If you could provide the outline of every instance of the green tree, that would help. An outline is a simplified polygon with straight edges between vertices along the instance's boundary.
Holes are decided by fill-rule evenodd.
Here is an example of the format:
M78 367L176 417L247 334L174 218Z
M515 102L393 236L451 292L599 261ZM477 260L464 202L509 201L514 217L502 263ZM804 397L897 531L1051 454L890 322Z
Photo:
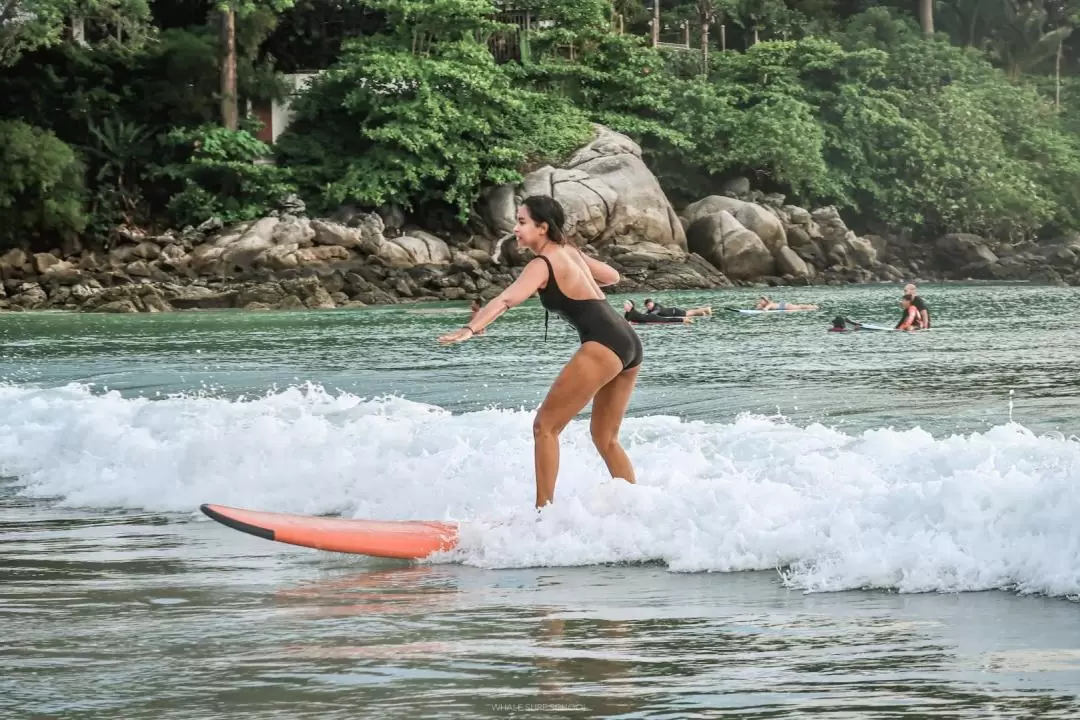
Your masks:
M81 232L88 222L83 209L84 190L82 165L72 149L52 134L18 121L0 121L0 196L0 248L13 246L26 240L32 240L44 250L49 238Z
M255 20L254 25L262 27L262 39L269 35L275 23L276 15L292 7L296 0L224 0L216 4L220 27L221 48L220 67L220 86L221 120L225 129L237 131L239 121L237 73L238 62L237 39L237 20Z
M266 162L272 150L245 129L234 131L219 126L207 125L196 128L178 128L168 133L163 142L171 162L150 167L151 175L157 180L168 183L172 189L168 206L169 218L178 225L196 225L214 216L227 223L256 219L277 208L282 200L295 191L287 170Z
M583 117L558 97L514 87L509 67L496 64L485 42L500 26L494 21L491 3L484 0L380 0L369 4L387 14L387 32L349 42L339 64L319 77L296 105L296 118L278 142L279 161L290 167L307 195L327 208L350 202L373 208L393 201L407 208L434 203L452 206L463 220L484 185L517 181L521 170L569 151L590 134Z
M0 0L0 67L13 65L25 53L53 46L61 42L68 22L73 18L77 19L80 28L89 25L105 40L133 45L145 39L153 30L149 25L150 12L146 0Z

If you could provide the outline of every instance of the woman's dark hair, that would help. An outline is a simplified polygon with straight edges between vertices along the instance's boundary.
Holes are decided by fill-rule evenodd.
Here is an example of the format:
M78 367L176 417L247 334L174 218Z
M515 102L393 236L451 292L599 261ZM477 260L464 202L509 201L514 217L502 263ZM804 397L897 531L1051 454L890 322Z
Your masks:
M548 223L547 236L551 241L561 244L567 242L562 229L565 223L565 214L561 205L550 196L534 195L524 199L522 203L528 211L530 217L535 224Z

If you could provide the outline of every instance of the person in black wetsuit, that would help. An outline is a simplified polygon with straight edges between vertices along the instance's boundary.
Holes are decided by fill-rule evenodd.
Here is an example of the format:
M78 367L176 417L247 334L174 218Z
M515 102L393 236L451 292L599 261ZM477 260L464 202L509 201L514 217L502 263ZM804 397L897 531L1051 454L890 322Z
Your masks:
M712 316L711 306L703 306L687 310L676 307L667 307L655 302L650 298L646 298L644 305L646 312L651 315L656 315L662 317L681 317Z
M536 254L511 285L485 305L464 327L437 338L444 345L468 340L512 307L519 305L538 291L542 307L562 317L577 330L581 344L554 381L533 422L537 509L553 501L559 465L559 434L591 400L593 404L591 420L591 438L613 477L635 483L635 470L618 440L619 429L635 385L643 356L642 345L635 331L607 300L600 287L617 284L621 276L614 268L581 252L564 235L565 214L558 202L548 196L529 196L518 209L514 231L518 244Z
M648 324L689 324L692 322L689 317L683 316L661 316L657 314L642 313L636 309L635 304L627 299L624 303L624 317L629 323Z

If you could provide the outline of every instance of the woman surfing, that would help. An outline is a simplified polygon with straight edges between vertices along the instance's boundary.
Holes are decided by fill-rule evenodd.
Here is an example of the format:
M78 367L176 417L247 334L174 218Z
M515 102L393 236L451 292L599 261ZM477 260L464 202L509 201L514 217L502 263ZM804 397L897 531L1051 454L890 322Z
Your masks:
M537 509L553 501L559 465L559 435L569 422L592 400L591 436L612 477L635 483L634 469L617 437L642 361L642 343L632 328L608 302L600 287L614 285L620 280L617 270L584 254L564 237L565 214L558 202L548 196L529 196L518 209L514 232L519 245L538 255L528 263L517 279L499 295L488 302L464 327L437 338L443 345L469 340L512 307L517 306L537 292L544 309L557 313L578 330L581 345L558 375L537 412L533 425Z

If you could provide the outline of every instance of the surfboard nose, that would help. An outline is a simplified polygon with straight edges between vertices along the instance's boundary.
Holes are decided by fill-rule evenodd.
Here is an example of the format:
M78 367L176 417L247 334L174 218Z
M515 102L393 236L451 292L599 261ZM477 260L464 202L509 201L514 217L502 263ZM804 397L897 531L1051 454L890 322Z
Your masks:
M240 519L245 511L235 508L204 503L200 506L200 510L210 518L222 524L237 530L268 540L276 540L274 530Z

